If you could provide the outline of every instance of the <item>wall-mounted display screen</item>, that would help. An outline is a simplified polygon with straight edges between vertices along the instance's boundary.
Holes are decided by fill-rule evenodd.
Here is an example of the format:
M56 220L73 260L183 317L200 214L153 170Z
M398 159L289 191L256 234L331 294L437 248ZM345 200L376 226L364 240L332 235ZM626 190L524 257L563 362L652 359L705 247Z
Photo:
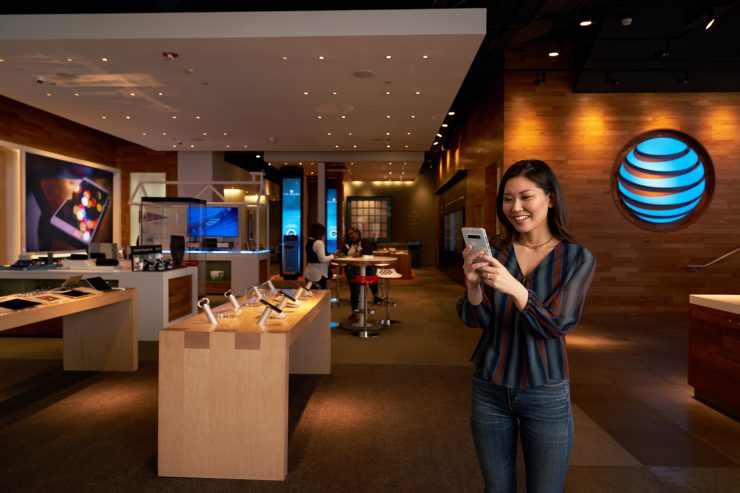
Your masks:
M110 243L113 239L113 185L114 173L100 168L26 152L25 157L25 250L30 251L57 251L81 249L86 248L92 241Z
M239 237L239 220L238 207L226 207L209 206L205 207L189 208L187 221L188 225L188 235L192 237Z
M300 272L301 260L301 188L302 178L298 177L286 177L282 179L282 228L283 250L282 272L292 275Z
M337 192L336 188L328 188L326 192L326 215L327 219L326 232L326 247L328 252L333 252L337 250L337 239L338 235L337 224Z

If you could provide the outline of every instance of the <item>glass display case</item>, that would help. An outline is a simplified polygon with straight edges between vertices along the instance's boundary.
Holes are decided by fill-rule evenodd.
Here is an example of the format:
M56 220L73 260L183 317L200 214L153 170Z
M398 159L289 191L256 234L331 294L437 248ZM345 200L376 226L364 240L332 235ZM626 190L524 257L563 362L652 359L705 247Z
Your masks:
M188 198L152 197L142 197L140 211L140 226L139 245L161 245L163 253L177 262L188 260L188 250L199 248L203 240L200 235L201 229L191 225L203 223L204 209L206 203L204 200Z

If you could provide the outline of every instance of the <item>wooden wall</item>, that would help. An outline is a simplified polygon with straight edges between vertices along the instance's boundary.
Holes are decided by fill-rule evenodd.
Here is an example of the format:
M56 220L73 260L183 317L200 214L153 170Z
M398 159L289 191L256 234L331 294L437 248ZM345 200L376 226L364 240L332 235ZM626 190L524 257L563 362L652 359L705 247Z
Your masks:
M121 240L124 245L128 244L129 232L129 208L127 204L129 195L129 178L131 172L166 172L168 180L177 180L177 153L154 151L40 110L0 95L0 140L16 144L117 168L121 170ZM176 195L175 187L170 187L167 193L172 196Z
M469 176L481 177L495 157L495 152L483 153L464 148L493 149L499 140L503 143L503 163L507 166L520 159L535 158L547 161L560 176L568 205L571 228L581 243L593 251L597 259L597 273L588 299L586 314L687 314L689 293L739 293L740 254L697 273L688 272L686 264L705 263L740 245L740 93L680 93L574 94L571 90L572 81L568 72L548 72L546 83L538 86L532 83L537 73L506 71L504 78L503 133L497 134L495 98L482 99L476 116L477 125L460 138L461 148L456 152L471 159L460 160L459 167L469 168ZM710 154L715 167L716 185L711 205L698 221L679 231L668 233L655 233L642 230L623 217L614 203L610 191L610 176L615 157L629 139L645 131L662 128L680 130L699 140ZM473 191L468 198L466 216L471 217L476 207L485 207L484 217L490 218L496 211L480 194ZM479 126L485 116L493 118L489 132Z

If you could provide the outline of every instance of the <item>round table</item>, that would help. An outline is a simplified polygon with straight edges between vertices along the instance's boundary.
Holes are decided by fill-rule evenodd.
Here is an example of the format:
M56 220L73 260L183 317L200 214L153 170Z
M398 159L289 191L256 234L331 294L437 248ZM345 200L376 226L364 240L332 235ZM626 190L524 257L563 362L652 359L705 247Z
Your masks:
M334 257L333 262L346 265L354 265L360 267L360 276L366 276L366 267L370 265L389 264L397 261L397 257L381 256L362 256L360 257ZM365 285L361 285L361 291L358 308L359 313L358 321L351 326L363 329L354 334L364 338L373 337L378 335L377 331L371 333L365 329L365 316L367 300L367 295L365 289ZM377 324L367 323L367 328L377 329Z

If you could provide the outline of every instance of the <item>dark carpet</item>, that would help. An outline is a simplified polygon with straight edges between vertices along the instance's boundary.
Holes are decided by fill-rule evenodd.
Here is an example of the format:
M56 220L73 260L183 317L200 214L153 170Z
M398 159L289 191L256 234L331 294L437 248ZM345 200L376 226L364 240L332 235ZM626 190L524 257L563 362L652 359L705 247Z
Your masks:
M143 361L136 373L61 372L61 363L28 381L17 382L0 405L0 492L51 492L55 491L114 492L180 491L217 492L480 492L483 487L469 432L468 416L470 371L469 367L374 365L334 365L329 376L292 376L290 382L290 428L288 476L284 482L172 478L157 477L157 364Z

